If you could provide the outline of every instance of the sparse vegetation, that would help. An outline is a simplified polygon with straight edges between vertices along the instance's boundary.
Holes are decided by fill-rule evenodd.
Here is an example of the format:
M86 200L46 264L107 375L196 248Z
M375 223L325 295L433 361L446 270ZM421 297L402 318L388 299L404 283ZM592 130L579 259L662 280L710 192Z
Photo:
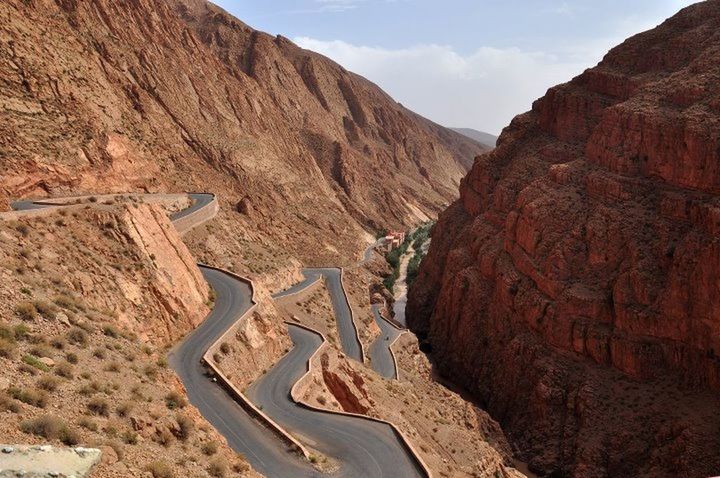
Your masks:
M81 417L78 421L78 425L88 430L92 431L96 431L98 430L98 426L91 418L87 417Z
M34 355L30 354L25 354L22 359L24 363L44 372L47 372L51 369L47 365L40 361L39 358Z
M37 381L37 387L43 390L51 392L56 390L59 384L58 380L54 377L50 375L46 375L42 377Z
M54 305L45 301L37 300L32 304L38 314L44 318L50 320L54 318L56 313L57 309Z
M173 410L177 408L184 408L187 404L186 399L179 393L175 391L170 391L165 397L165 402L168 409Z
M188 416L179 414L176 418L179 428L178 438L183 441L187 441L192 433L194 429L194 424L192 420Z
M110 408L108 403L105 399L101 398L94 398L88 403L87 408L89 412L95 415L107 417L109 414L109 408Z
M31 434L45 438L49 440L58 440L66 445L71 446L77 445L80 441L78 433L63 422L60 418L52 416L45 415L31 420L23 421L19 428L25 433Z
M59 364L55 368L55 373L59 376L67 379L71 379L74 377L73 366L68 362L64 362Z
M5 338L0 338L0 357L8 358L12 358L15 354L16 347L15 342Z
M227 476L229 467L227 462L222 456L218 456L212 459L208 467L208 472L212 477L219 478L223 478Z
M163 461L156 461L149 464L145 467L145 471L150 472L153 478L174 478L174 475L169 465Z
M125 402L121 404L116 408L116 413L121 417L126 417L132 412L133 408L134 408L132 403L129 402Z
M122 438L123 442L130 445L136 445L138 442L138 434L131 430L125 430L122 434L121 438Z
M4 392L0 392L0 412L8 411L14 413L20 413L21 409L20 405L14 400L6 394Z
M117 338L120 334L120 333L114 326L110 325L105 325L103 328L103 334L107 336L113 338Z
M15 311L16 315L22 320L27 321L33 321L37 319L38 313L33 303L29 302L22 302L16 306Z
M87 345L88 338L86 332L80 328L74 326L68 333L68 341L72 343L83 347Z
M17 387L10 387L8 390L8 394L13 398L29 405L39 408L46 408L48 401L48 397L47 393L41 390L31 389L21 389Z
M209 441L204 443L201 445L201 450L205 455L210 456L214 455L218 450L218 446L217 442L213 441Z

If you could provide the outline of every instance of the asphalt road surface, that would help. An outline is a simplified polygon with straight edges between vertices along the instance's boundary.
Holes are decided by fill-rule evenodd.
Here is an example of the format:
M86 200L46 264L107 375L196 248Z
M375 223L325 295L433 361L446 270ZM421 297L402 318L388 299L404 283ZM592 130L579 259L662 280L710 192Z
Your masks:
M393 477L420 477L425 476L414 460L409 454L394 431L389 425L362 418L337 415L309 409L293 402L290 396L291 387L306 373L308 360L322 343L322 338L317 334L297 326L287 325L295 347L275 365L271 370L248 389L247 396L275 421L315 449L328 456L338 458L340 468L333 476L360 478Z
M201 267L204 276L216 292L215 307L208 317L178 345L170 352L169 361L185 387L190 401L201 413L227 440L232 449L243 454L255 470L270 478L322 476L296 454L271 431L259 423L234 401L222 387L206 376L202 358L206 350L252 305L251 291L248 285L216 270Z
M361 347L357 337L355 325L353 322L350 307L343 292L341 280L341 271L337 268L310 268L302 270L305 280L279 293L272 296L275 298L280 298L302 290L319 277L323 277L327 288L330 294L332 304L335 314L338 330L343 351L347 356L359 362L363 362L363 357Z
M180 219L189 215L203 208L209 204L213 201L215 197L213 194L203 193L189 193L188 195L192 201L191 206L175 213L170 216L171 220L174 221Z
M373 370L385 377L391 379L398 379L394 361L389 347L401 332L385 320L380 314L381 304L373 304L372 308L376 323L381 330L380 334L370 346L368 352Z

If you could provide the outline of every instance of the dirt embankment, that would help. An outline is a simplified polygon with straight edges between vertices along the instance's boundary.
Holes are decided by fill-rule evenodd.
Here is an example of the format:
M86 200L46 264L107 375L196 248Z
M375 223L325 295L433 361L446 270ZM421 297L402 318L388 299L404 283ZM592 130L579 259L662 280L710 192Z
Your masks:
M254 476L245 460L232 453L212 427L187 403L181 386L167 366L165 345L169 345L195 327L208 312L209 290L192 257L169 222L165 211L156 206L132 202L125 204L77 206L24 219L0 220L0 369L0 433L4 442L25 443L83 444L100 447L104 454L95 474L98 478L142 476L145 470L169 470L178 475L208 477L220 470L236 469L241 475Z

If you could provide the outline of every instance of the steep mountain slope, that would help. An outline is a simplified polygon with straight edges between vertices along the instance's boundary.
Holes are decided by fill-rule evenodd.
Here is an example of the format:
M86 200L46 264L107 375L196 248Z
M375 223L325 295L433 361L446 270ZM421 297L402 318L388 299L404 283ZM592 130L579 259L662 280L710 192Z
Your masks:
M536 470L561 476L706 476L720 473L720 420L717 415L720 384L720 235L720 1L714 0L689 7L654 30L635 36L610 52L601 63L566 84L555 87L504 130L496 150L478 158L461 186L461 199L444 212L433 233L432 245L410 296L408 316L412 328L427 335L440 370L473 391L510 434Z
M407 225L435 213L454 198L459 180L469 167L466 160L480 151L477 145L404 109L375 86L322 57L300 49L287 40L257 32L206 2L91 0L11 0L0 4L0 100L3 118L0 128L0 204L6 209L8 198L82 192L145 190L150 191L204 189L218 193L224 204L222 220L228 229L253 231L269 250L288 249L303 259L321 261L349 257L359 250L365 229Z
M494 148L496 145L498 137L494 135L481 131L470 128L450 128L454 131L470 138L478 142L491 148Z

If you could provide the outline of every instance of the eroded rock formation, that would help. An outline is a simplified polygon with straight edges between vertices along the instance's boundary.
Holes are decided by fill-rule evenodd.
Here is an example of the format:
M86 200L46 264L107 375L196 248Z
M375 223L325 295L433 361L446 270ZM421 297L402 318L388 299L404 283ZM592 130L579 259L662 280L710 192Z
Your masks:
M364 242L363 228L405 227L439 211L456 197L457 186L470 165L468 160L485 148L408 111L371 83L319 55L298 48L287 39L258 32L204 0L98 0L83 2L59 0L11 0L0 3L0 102L3 119L0 126L0 209L7 209L8 198L99 192L211 190L223 201L221 215L234 229L256 231L268 248L287 249L304 259L317 259L327 263L345 256L354 258Z
M414 330L427 334L440 369L472 390L509 432L534 467L543 473L557 472L561 476L708 476L720 472L720 425L716 416L720 376L720 137L720 1L709 1L687 8L652 31L637 35L612 50L599 65L565 84L553 88L505 129L495 151L479 157L461 186L461 199L444 212L433 234L432 245L410 296L408 319Z

